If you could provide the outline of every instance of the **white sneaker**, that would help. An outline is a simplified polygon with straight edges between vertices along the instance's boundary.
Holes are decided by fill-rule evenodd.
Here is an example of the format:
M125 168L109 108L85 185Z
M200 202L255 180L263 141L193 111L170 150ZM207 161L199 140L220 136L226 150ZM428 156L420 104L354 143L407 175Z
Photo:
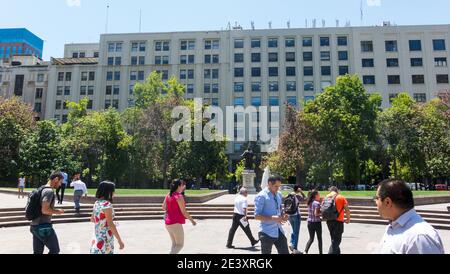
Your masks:
M304 253L298 250L294 250L293 253L293 254L300 255L298 254L302 254Z

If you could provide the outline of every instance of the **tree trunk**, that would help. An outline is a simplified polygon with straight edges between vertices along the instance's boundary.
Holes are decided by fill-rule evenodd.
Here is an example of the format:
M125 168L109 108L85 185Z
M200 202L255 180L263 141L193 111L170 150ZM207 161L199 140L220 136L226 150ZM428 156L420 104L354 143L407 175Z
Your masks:
M165 139L163 157L162 169L163 179L163 188L168 190L169 186L167 173L168 165L168 141L166 137Z
M302 175L303 173L301 167L298 165L297 164L296 171L296 184L298 185L302 185L302 178L303 180Z
M197 177L197 181L196 188L199 189L202 187L203 181L203 175L202 177L201 175Z

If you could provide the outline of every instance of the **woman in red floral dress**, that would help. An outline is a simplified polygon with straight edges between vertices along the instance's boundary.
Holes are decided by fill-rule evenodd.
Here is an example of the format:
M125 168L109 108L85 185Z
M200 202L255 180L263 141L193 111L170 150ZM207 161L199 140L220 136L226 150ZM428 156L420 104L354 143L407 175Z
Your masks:
M114 217L114 211L112 203L114 191L115 191L115 184L111 182L105 181L99 185L96 195L97 200L94 205L91 220L95 225L95 229L90 251L91 254L114 254L114 239L117 238L120 250L124 248L124 244L113 221Z

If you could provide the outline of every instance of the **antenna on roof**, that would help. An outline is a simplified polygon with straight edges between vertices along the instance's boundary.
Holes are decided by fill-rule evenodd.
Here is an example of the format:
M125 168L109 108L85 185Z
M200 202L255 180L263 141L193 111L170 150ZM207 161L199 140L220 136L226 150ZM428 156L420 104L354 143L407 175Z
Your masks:
M140 9L139 24L139 32L141 32L142 28L142 9Z
M340 25L340 23L339 19L336 19L336 27L339 27Z
M291 24L290 19L287 23L287 28L290 29L291 28Z
M361 20L361 26L365 25L364 24L364 14L363 5L363 1L361 0L360 4Z
M326 26L326 22L323 18L322 20L322 27L325 27Z
M314 19L313 20L313 28L316 28L316 21L318 20Z
M251 21L251 26L252 30L255 30L255 25L254 21Z
M272 29L272 22L271 21L267 24L269 24L269 29Z
M242 26L237 23L239 22L235 21L235 27L234 25L233 30L242 30Z
M109 17L109 7L110 7L108 3L106 11L106 18L105 29L105 33L108 33L108 29Z
M305 28L308 28L308 21L309 20L305 19Z

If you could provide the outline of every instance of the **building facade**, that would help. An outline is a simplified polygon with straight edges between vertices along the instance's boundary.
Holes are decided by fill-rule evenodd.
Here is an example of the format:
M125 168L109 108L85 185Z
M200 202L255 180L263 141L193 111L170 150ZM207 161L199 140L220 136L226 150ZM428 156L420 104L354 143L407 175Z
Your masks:
M67 118L67 110L64 104L66 100L77 101L81 98L89 97L89 109L98 110L113 107L122 111L133 104L133 87L138 82L143 82L152 71L159 71L165 81L175 75L186 87L186 98L202 98L206 103L219 106L280 106L280 122L282 124L285 102L300 107L305 101L312 100L328 86L334 84L338 76L355 73L359 75L369 93L380 93L383 99L383 107L389 107L391 98L402 92L408 92L416 101L425 102L435 97L438 91L450 88L448 60L450 52L450 25L410 26L386 26L375 27L357 27L244 30L150 33L107 34L101 35L99 44L66 44L64 58L52 60L48 67L48 87L44 115L45 119L54 119L63 123ZM242 143L230 144L228 153L237 155L242 149ZM243 129L235 128L235 132Z
M14 96L21 97L24 102L31 105L35 113L35 119L40 120L44 119L46 106L48 90L49 64L33 56L25 56L15 56L10 59L14 65L5 65L0 66L0 96L5 97L9 97Z
M18 55L31 55L42 59L43 51L43 40L28 30L24 28L19 28L15 29L0 29L0 60L3 60L5 62L9 61L13 56Z

